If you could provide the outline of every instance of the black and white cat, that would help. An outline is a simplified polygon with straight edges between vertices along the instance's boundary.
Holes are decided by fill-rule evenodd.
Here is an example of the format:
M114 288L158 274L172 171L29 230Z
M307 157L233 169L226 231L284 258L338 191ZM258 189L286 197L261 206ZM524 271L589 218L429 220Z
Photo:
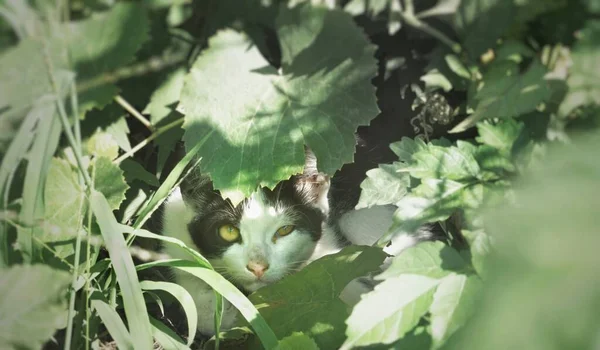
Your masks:
M237 206L222 198L219 192L214 190L208 177L197 173L191 174L169 198L164 208L163 234L180 239L190 247L194 247L212 263L216 270L245 292L252 292L302 268L312 261L325 255L335 253L348 244L372 244L388 229L392 221L393 207L386 206L359 210L345 210L331 198L329 178L317 172L314 156L308 152L305 172L280 183L272 190L261 188ZM198 330L205 335L213 335L214 295L211 288L199 279L185 273L175 271L176 281L190 292L198 309ZM398 236L386 250L393 255L421 240L431 238L427 232L418 236ZM355 303L366 287L356 282L353 288L347 288L341 296L349 303ZM231 327L236 320L237 311L227 302L221 323L224 329ZM174 258L189 259L189 255L176 246L168 245L164 251ZM336 207L330 210L330 203Z

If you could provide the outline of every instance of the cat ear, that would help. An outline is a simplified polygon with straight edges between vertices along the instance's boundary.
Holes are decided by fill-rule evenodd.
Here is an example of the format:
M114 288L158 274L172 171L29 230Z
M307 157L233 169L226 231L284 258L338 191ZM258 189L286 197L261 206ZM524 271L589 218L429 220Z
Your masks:
M317 160L315 155L310 148L305 146L305 164L303 173L293 177L295 189L305 200L308 204L320 209L325 213L328 211L328 203L327 199L330 183L330 179L328 175L318 171L317 166Z
M182 197L185 203L191 206L196 211L198 211L205 207L211 201L217 196L220 197L219 193L214 190L212 182L208 176L195 171L186 176L181 183L180 186Z

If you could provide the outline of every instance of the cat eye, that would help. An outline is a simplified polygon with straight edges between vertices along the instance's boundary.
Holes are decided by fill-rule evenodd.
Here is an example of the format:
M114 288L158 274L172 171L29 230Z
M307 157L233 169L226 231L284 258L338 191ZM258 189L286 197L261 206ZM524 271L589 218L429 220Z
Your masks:
M233 242L238 240L240 236L240 232L238 228L230 224L226 224L219 227L218 232L221 238L228 242Z
M295 226L293 225L287 225L279 228L276 232L276 236L285 236L289 234L295 230Z

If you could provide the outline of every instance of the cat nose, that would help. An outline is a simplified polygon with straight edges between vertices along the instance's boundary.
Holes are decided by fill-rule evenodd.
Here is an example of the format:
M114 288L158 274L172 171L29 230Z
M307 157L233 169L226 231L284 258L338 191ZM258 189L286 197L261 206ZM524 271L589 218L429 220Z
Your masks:
M246 268L251 272L257 277L259 278L263 276L266 271L269 267L269 264L267 263L250 261L247 265Z

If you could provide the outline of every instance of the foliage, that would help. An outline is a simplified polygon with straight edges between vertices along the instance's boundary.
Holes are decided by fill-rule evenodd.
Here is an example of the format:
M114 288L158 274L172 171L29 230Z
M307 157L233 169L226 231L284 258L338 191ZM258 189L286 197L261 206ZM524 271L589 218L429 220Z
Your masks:
M55 345L66 349L99 348L113 341L120 348L148 349L159 345L166 349L237 347L293 349L407 348L422 349L590 348L597 344L597 230L594 210L600 197L597 128L600 124L600 32L598 0L529 0L361 0L187 1L177 0L48 2L34 0L0 2L0 290L0 348L17 349ZM356 209L386 205L396 207L392 225L373 247L352 246L314 262L297 272L246 297L200 254L182 242L142 229L181 180L200 165L226 197L238 202L260 186L271 187L303 170L305 146L315 152L319 171L331 176L355 159L358 127L376 128L388 116L381 143L392 152L375 147L381 163L366 168ZM215 291L218 303L227 298L244 317L236 327L209 340L196 333L197 309L190 294L174 283L159 280L162 266L185 271L208 283ZM442 230L441 241L420 243L391 258L381 249L399 235L413 235L426 224ZM374 286L354 305L345 305L339 294L354 278L367 276ZM191 261L165 259L150 247L174 243L189 252ZM182 311L176 316L169 314L172 304Z

